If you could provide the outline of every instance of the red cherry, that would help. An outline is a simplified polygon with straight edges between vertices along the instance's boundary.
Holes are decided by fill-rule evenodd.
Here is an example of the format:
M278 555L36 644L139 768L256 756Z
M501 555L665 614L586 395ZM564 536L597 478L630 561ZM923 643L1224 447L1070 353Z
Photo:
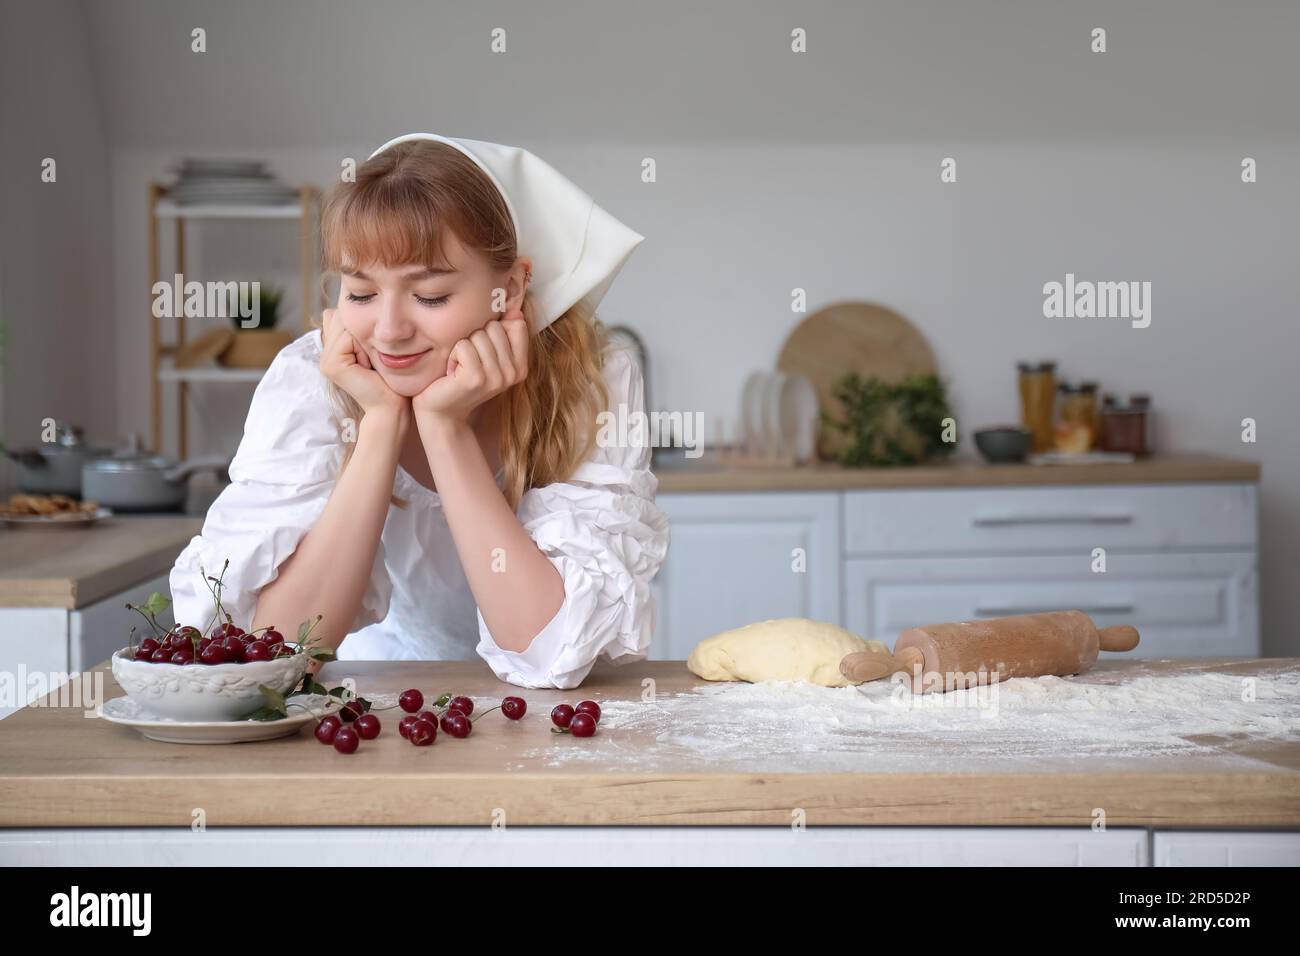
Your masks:
M417 718L411 726L408 738L414 746L428 746L435 742L437 734L437 724L422 718Z
M178 664L190 664L194 662L194 655L192 647L188 644L173 651L171 658L171 663Z
M227 663L227 658L224 648L221 644L211 643L203 648L199 655L199 662L205 665L215 665Z
M167 639L167 645L174 651L183 648L190 648L192 651L193 645L189 637L178 632L172 632Z
M446 721L444 728L448 734L454 737L462 739L468 737L472 730L472 723L469 718L458 712L456 712L443 719Z
M564 728L568 728L575 714L574 708L567 704L559 704L551 712L551 720L557 727Z
M161 647L154 652L150 659L153 663L160 663L171 662L172 656L175 652L168 647Z
M333 746L339 752L345 754L350 754L356 751L359 745L359 737L356 731L348 727L342 727L335 734L333 740Z
M363 739L367 740L376 738L381 733L381 723L378 717L372 714L366 713L356 719L354 726L359 736Z
M151 655L161 646L157 640L153 638L145 638L139 646L139 650Z
M455 710L459 711L467 717L471 715L474 709L473 701L469 698L464 696L455 696L450 699L448 703L448 712Z
M272 659L272 654L270 649L267 644L259 640L256 640L246 646L244 654L244 658L246 662L255 662L268 661Z
M450 733L449 727L449 723L452 718L457 717L466 718L465 714L459 710L454 709L450 709L443 714L439 721L439 724L443 731Z
M271 628L263 632L260 639L269 645L282 643L284 639L282 634L273 628Z
M569 729L571 734L576 737L590 737L594 735L597 721L589 713L583 712L575 713L570 724Z
M315 730L315 736L322 744L331 744L337 732L342 726L342 721L335 715L328 715L319 722Z
M134 660L145 662L151 662L153 653L145 650L142 648L137 650L134 656Z
M431 711L422 711L416 715L417 719L426 720L437 726L440 721L438 715Z
M404 711L410 714L415 714L419 712L423 706L424 702L424 698L422 692L417 689L408 689L399 695L399 707Z
M242 663L245 658L245 645L239 637L235 636L229 636L222 639L220 643L225 652L226 661L230 663Z
M399 734L404 738L409 738L410 730L418 718L414 715L407 715L401 719L398 726Z
M508 719L515 720L519 720L525 715L527 707L525 700L519 697L511 696L503 699L501 707L503 713Z
M589 700L583 700L574 709L576 713L584 713L590 715L598 723L601 716L601 708L595 701Z
M345 723L352 723L366 712L360 698L354 698L343 705L339 713L339 715Z

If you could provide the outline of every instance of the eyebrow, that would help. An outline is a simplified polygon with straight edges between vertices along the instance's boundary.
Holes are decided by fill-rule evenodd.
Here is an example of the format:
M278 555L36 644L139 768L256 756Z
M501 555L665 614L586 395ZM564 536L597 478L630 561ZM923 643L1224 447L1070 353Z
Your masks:
M455 274L457 270L449 268L439 268L429 267L407 273L403 278L409 281L413 281L445 275ZM370 281L370 277L363 272L343 269L344 274L366 281Z

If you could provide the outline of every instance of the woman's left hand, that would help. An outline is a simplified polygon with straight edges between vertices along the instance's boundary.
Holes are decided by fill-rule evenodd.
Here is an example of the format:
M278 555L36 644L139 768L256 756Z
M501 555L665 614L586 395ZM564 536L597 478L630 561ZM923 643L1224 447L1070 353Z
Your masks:
M446 374L433 382L412 400L417 421L465 424L474 409L526 378L528 366L529 328L522 311L516 307L500 318L494 317L481 329L456 343L449 358Z

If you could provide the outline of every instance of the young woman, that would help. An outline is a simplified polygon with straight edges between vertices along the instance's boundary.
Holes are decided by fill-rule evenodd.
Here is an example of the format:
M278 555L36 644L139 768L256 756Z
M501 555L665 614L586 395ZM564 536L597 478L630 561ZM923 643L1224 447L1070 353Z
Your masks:
M211 617L212 601L199 570L215 576L229 558L223 602L241 628L276 626L292 640L300 622L323 615L316 633L344 659L465 659L477 652L502 680L528 687L575 688L601 656L617 662L644 658L654 631L655 607L649 586L666 553L670 527L657 505L646 430L612 424L645 409L640 369L628 351L609 345L593 310L641 236L619 223L564 177L525 149L412 133L383 146L327 197L321 224L324 272L340 274L339 298L321 325L282 351L256 389L228 485L210 509L202 530L180 555L170 577L176 620L201 625Z

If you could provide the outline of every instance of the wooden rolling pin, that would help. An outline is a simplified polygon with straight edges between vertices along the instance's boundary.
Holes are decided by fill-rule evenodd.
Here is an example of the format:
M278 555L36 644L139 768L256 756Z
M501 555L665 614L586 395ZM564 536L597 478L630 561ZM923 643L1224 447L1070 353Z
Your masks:
M1099 651L1129 651L1138 645L1140 635L1132 626L1110 626L1099 630L1084 612L1069 610L909 628L898 637L892 654L886 651L864 651L845 655L840 664L841 673L854 684L880 679L901 671L913 675L913 690L925 693L957 689L980 682L991 683L1012 677L1067 676L1085 671L1096 662Z

